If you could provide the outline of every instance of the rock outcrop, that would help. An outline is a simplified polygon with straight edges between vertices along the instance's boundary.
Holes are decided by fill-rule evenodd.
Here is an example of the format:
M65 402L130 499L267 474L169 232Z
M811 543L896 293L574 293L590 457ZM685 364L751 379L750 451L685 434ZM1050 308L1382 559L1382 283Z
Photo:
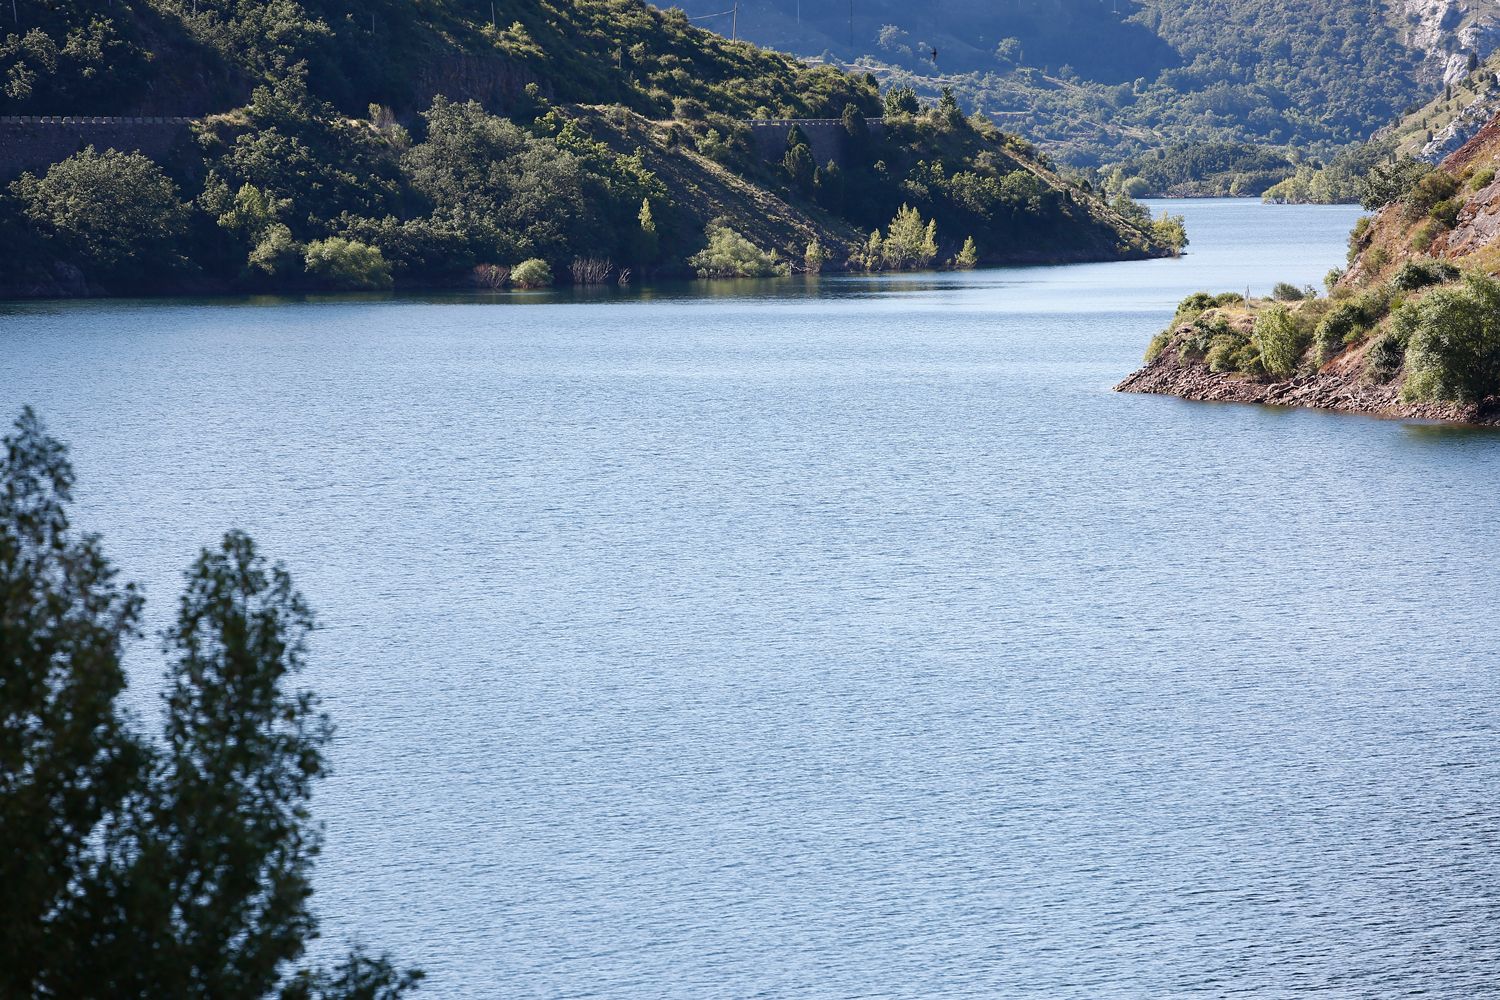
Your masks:
M1500 425L1500 400L1490 399L1483 404L1466 406L1438 403L1417 403L1402 401L1399 382L1377 384L1363 377L1363 350L1344 355L1317 372L1282 380L1258 378L1236 373L1213 372L1203 360L1183 359L1173 350L1167 350L1116 386L1115 391L1173 396L1192 401L1236 402L1332 410L1394 418L1490 425Z

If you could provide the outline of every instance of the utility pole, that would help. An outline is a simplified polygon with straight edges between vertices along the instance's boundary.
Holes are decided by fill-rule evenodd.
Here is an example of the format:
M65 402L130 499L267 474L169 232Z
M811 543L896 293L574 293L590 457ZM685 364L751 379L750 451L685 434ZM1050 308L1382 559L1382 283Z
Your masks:
M732 18L732 40L737 40L737 26L738 4L738 0L735 0Z
M849 39L850 57L851 61L855 58L854 45L854 0L849 0Z

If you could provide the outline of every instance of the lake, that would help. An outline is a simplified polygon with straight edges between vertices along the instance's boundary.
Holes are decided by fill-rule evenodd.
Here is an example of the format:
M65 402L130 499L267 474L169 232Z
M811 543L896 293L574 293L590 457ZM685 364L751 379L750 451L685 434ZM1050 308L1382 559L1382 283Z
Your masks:
M1497 613L1499 434L1482 430L1111 393L1186 293L1315 283L1340 263L1356 209L1184 201L1193 246L1182 260L903 276L843 277L562 295L0 304L0 400L8 417L29 401L71 446L81 480L77 519L147 591L153 627L171 615L181 573L198 547L239 526L289 566L321 616L309 677L341 728L314 808L328 827L315 898L330 949L353 936L429 971L425 996L1276 996L1480 995L1500 980L1500 623ZM151 715L160 665L149 641L132 656L132 705Z

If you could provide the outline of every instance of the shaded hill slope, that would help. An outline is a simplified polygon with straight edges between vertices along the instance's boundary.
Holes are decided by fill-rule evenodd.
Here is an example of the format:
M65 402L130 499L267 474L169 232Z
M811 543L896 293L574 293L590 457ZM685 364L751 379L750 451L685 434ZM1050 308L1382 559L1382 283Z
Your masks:
M798 267L901 268L945 263L1093 260L1174 253L1181 240L1133 207L1064 182L1029 144L961 111L952 99L925 108L910 95L886 110L875 80L728 40L635 0L444 0L422 5L376 0L358 7L336 0L201 0L189 7L170 0L85 1L53 8L25 42L8 41L11 79L4 111L86 114L171 106L205 115L193 140L175 147L161 177L149 163L87 155L12 185L0 204L0 260L12 295L132 289L354 287L461 282L480 270L491 282L531 257L560 279L597 280L606 275L781 272ZM788 125L770 146L753 141L747 118L833 119L840 156L819 162L804 134Z

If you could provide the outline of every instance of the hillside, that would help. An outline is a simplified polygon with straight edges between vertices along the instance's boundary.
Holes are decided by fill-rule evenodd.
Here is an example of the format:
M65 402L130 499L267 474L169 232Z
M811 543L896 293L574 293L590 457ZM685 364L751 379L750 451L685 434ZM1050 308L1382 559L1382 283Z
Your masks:
M1497 117L1435 169L1379 171L1374 175L1388 202L1372 217L1363 218L1351 234L1349 268L1331 275L1328 296L1283 287L1274 301L1201 294L1184 301L1173 321L1149 346L1146 366L1122 383L1121 390L1169 394L1195 399L1255 401L1467 422L1500 423L1500 222L1500 121Z
M1433 99L1408 111L1376 133L1368 142L1347 147L1325 163L1316 159L1300 162L1292 175L1264 192L1265 201L1281 203L1359 203L1362 199L1362 181L1374 166L1386 161L1411 159L1435 165L1470 140L1500 109L1500 53L1494 53L1466 73L1439 86Z
M165 289L272 289L517 282L625 280L660 275L756 275L827 267L873 269L1119 258L1174 253L1184 241L1173 225L1155 225L1127 200L1113 203L1061 180L1029 144L959 110L957 102L883 99L875 80L731 41L636 0L447 0L431 3L260 0L182 5L176 0L89 0L92 4L48 7L25 36L7 35L0 61L11 83L0 102L3 114L185 114L199 118L192 135L157 160L91 151L12 183L0 204L0 278L10 295ZM831 119L808 134L785 124L756 128L765 119Z
M835 58L928 95L951 85L963 101L1046 147L1071 167L1120 173L1117 184L1140 178L1134 189L1145 194L1260 194L1310 156L1326 162L1339 148L1365 140L1413 105L1468 73L1472 58L1484 59L1500 44L1500 5L1491 0L1316 0L1142 0L1132 3L1093 0L992 4L946 1L925 6L868 0L855 4L852 47L848 16L812 15L799 0L745 0L738 18L739 34L801 55ZM690 15L706 15L729 7L714 0L683 0Z

